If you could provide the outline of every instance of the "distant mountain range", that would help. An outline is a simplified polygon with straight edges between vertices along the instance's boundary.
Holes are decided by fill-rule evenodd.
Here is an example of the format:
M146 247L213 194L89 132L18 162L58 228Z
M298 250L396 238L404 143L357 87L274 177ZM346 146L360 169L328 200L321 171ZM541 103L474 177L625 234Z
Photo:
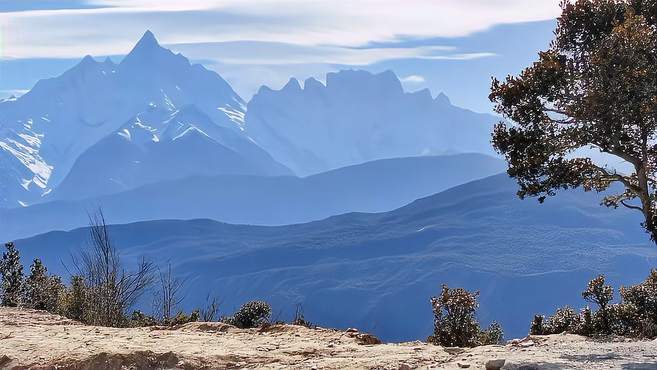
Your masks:
M247 133L277 160L302 175L320 172L357 163L385 158L470 152L494 154L489 140L492 127L499 119L489 114L481 114L453 106L443 93L434 98L427 89L407 94L396 75L390 71L374 75L365 71L346 70L326 75L326 85L312 78L305 81L302 88L297 79L292 79L280 90L274 90L264 87L249 101L246 117Z
M466 182L502 172L506 166L502 160L479 154L462 154L450 156L401 158L375 161L343 168L303 178L288 176L196 176L161 182L110 195L79 200L54 201L23 208L0 210L0 240L10 240L54 230L68 230L88 224L88 213L100 207L114 224L159 219L184 219L205 218L240 224L277 225L307 222L354 211L373 212L390 211L418 199ZM86 189L82 187L78 194L84 194ZM66 190L63 184L58 190ZM75 193L69 196L75 198Z
M295 79L279 92L263 87L248 106L218 74L160 46L151 32L146 32L128 55L118 65L108 59L100 63L88 55L77 65L58 77L40 81L25 96L0 102L0 208L13 208L55 199L66 200L93 197L129 190L144 185L196 175L307 175L378 159L473 152L492 154L489 143L490 127L497 120L494 116L475 113L452 106L444 94L433 99L428 90L405 94L397 77L391 71L376 75L361 71L346 71L328 74L325 85L313 79L305 81L303 89Z
M152 221L110 227L112 238L125 257L133 261L144 255L160 263L170 259L176 272L189 278L188 307L201 303L208 291L214 291L224 300L223 311L229 312L246 300L259 298L269 300L282 315L291 316L296 304L302 303L308 320L330 327L356 327L373 332L387 340L422 339L431 332L432 322L429 297L438 293L442 283L481 291L480 319L486 324L495 318L503 324L508 338L526 335L533 314L550 311L563 304L581 305L580 293L588 280L600 273L606 274L614 285L635 283L644 278L657 261L657 251L639 225L639 215L627 210L612 210L599 206L599 195L577 191L566 191L542 205L532 200L521 201L515 196L516 184L505 175L498 175L456 187L390 212L375 214L353 213L304 224L277 227L237 226L206 220L182 221ZM61 263L70 253L86 243L88 230L80 229L69 232L53 232L17 242L26 260L39 256L56 272L63 272Z
M121 189L130 184L127 173L140 171L130 168L134 162L151 159L160 155L172 157L190 148L172 142L178 129L182 135L186 129L188 145L199 144L203 147L198 152L198 157L187 156L188 160L203 163L214 161L215 169L230 159L239 161L230 165L223 173L234 173L235 166L248 162L252 171L268 163L275 167L282 168L242 133L245 103L219 75L199 65L192 65L185 57L160 47L152 33L146 32L130 53L118 65L109 60L98 62L88 55L77 65L59 77L40 81L29 92L17 99L0 102L0 207L10 207L37 202L61 183L85 151L89 150L99 156L89 160L94 154L87 154L79 166L85 174L72 174L75 181L85 181L84 177L105 176L102 180L92 179L98 182L115 181ZM181 121L175 118L181 108L192 106L205 115L200 123L187 117ZM134 181L138 184L161 176L148 177ZM227 160L204 157L202 155L225 156ZM141 137L139 143L128 140L137 136ZM108 174L98 174L108 165ZM233 131L229 137L223 137L227 130ZM114 138L122 133L124 142ZM269 167L263 174L277 171ZM232 156L226 155L229 150L238 153ZM159 139L167 131L171 136ZM172 172L167 178L177 178ZM89 149L98 143L100 148ZM277 174L290 173L285 169ZM68 183L69 189L77 185Z

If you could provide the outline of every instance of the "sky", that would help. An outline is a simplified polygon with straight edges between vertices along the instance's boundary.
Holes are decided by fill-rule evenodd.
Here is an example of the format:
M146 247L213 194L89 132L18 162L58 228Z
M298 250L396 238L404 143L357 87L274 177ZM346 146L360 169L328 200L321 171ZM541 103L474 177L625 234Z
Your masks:
M559 9L558 0L208 0L0 0L0 96L23 93L39 79L58 75L88 54L98 57L110 56L118 62L147 29L152 31L163 45L217 71L248 101L262 84L278 89L291 77L304 79L311 76L322 80L327 72L345 68L360 68L375 72L390 69L397 73L407 90L430 89L434 95L444 91L456 104L478 111L490 111L486 98L490 77L516 73L534 57L537 51L547 46Z

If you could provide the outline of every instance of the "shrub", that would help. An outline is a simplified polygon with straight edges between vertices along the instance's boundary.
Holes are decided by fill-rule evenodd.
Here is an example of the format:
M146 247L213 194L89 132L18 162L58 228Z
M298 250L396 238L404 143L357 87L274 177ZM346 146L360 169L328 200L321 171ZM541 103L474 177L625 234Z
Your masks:
M545 317L542 315L535 315L530 327L530 334L533 335L544 335L545 333L545 329L543 325L543 324Z
M198 309L193 311L188 315L181 311L176 314L171 320L168 324L168 325L173 326L182 325L191 322L198 322L200 319L200 312Z
M480 332L478 340L478 345L494 345L501 344L503 340L504 335L503 330L500 324L495 321L490 324L488 328Z
M582 293L582 297L587 301L598 305L598 309L596 317L598 317L597 324L600 332L605 333L611 333L611 324L607 308L609 304L613 299L613 288L610 286L605 284L605 276L600 275L589 282L586 290Z
M608 306L605 317L601 317L601 311L596 312L595 321L599 323L597 326L596 334L608 334L612 333L617 335L626 336L636 336L640 325L640 319L637 307L630 303L621 303ZM608 327L603 326L605 325L605 319Z
M62 282L60 277L56 276L48 276L47 269L39 259L35 259L30 268L30 274L25 280L24 284L23 305L31 308L56 312L61 304L61 297L64 293L66 288Z
M77 275L71 276L71 286L64 293L60 305L60 312L65 316L71 319L79 321L83 321L84 319L85 306L87 302L86 286L82 277Z
M434 333L426 340L430 343L436 344L444 346L472 347L485 344L499 343L502 339L502 330L498 323L493 323L488 330L482 331L476 318L476 310L478 307L477 299L479 292L470 292L461 288L450 289L447 285L443 285L440 296L431 298L431 303L434 316Z
M313 328L314 326L312 323L305 319L305 318L302 305L298 304L295 311L295 315L291 323L292 325L301 326L303 326L309 328Z
M20 255L14 244L10 242L5 244L6 249L0 262L1 287L2 293L2 298L0 303L5 306L15 307L19 305L23 288L23 267L20 261Z
M82 318L84 323L101 326L118 327L129 325L127 310L134 305L152 283L154 279L153 273L154 265L142 259L134 271L130 272L126 269L115 246L110 237L109 228L101 211L94 215L90 216L90 225L89 229L90 244L88 249L81 251L78 255L73 257L73 270L84 279L85 287L85 302Z
M210 322L214 321L218 316L220 304L219 299L215 296L211 296L209 293L206 297L206 302L204 306L199 310L200 316L200 320L204 322Z
M269 322L272 311L271 307L267 302L261 301L251 301L241 306L239 310L232 316L226 317L221 320L222 322L241 328L252 328L260 326Z
M594 324L592 311L589 306L587 306L580 311L579 320L579 324L576 329L575 333L581 335L588 336L594 333L595 329Z
M134 310L130 318L130 327L144 327L153 326L157 325L157 320L153 316L145 314L142 311Z
M580 322L578 313L572 308L568 306L566 306L556 310L554 314L547 319L547 323L544 324L544 334L556 334L564 332L576 332Z
M535 335L556 334L568 331L582 335L588 336L614 334L624 336L653 338L657 337L657 270L652 270L647 279L643 282L634 286L620 288L621 302L616 304L611 304L613 297L613 288L605 283L605 277L601 275L590 281L581 296L586 300L597 305L598 309L594 312L587 306L578 315L571 307L565 307L558 310L548 319L544 321L542 316L535 316L530 328L530 333Z
M634 286L620 288L620 293L624 303L631 304L636 308L636 319L638 323L636 329L637 335L651 338L657 336L657 270L652 270L645 281Z

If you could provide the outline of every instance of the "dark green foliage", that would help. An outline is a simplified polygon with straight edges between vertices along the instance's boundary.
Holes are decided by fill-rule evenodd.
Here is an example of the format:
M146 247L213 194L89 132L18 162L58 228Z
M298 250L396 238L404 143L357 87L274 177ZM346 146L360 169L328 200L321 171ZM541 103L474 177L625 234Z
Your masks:
M627 336L636 336L639 330L640 321L638 308L632 304L624 303L610 305L607 310L605 316L602 316L602 310L597 310L595 317L595 326L597 334L607 334L612 333L616 335Z
M171 326L182 325L191 322L198 322L200 319L200 311L198 310L194 310L188 315L181 311L177 313L177 315L173 317L173 318L170 324Z
M66 289L59 276L48 276L47 269L39 259L35 259L30 268L30 275L25 279L24 286L23 305L31 308L53 312L57 311Z
M582 297L589 302L594 303L598 306L598 310L596 316L598 319L596 323L601 333L611 333L611 326L608 309L608 305L613 299L613 288L610 286L605 284L605 277L601 275L588 282L587 289L582 293Z
M0 268L2 297L1 304L4 306L17 307L20 303L23 287L23 267L20 261L20 256L18 251L13 243L5 244L6 249L0 262Z
M86 285L85 287L84 279L80 276L75 275L71 277L71 286L66 291L60 308L63 315L69 318L79 321L83 321L84 317L83 316L87 302Z
M533 335L544 335L545 333L545 329L543 325L545 318L543 315L535 315L530 327L530 334Z
M624 303L633 305L636 309L636 319L638 322L637 335L650 338L657 337L657 270L652 270L647 279L643 282L634 286L620 288L620 293Z
M502 328L500 324L496 322L492 322L487 329L480 332L478 340L478 345L497 345L502 343L504 337L504 333Z
M565 307L557 309L554 314L547 319L543 326L544 327L543 332L544 335L551 334L555 334L565 332L576 332L579 325L579 315L574 309L566 305Z
M576 333L580 335L589 336L595 332L595 328L593 319L593 315L592 311L589 306L587 306L581 310L580 314L579 325L577 329Z
M135 327L145 327L154 326L158 324L156 319L152 316L144 313L142 311L136 310L132 314L130 318L130 326Z
M267 302L261 301L251 301L241 306L239 310L232 316L222 318L222 322L241 328L254 328L268 323L271 318L272 311L271 307Z
M565 332L569 332L587 336L609 335L609 334L632 337L657 338L657 270L653 270L645 281L634 286L620 288L622 302L611 304L613 297L613 288L605 284L605 276L599 276L588 283L587 288L582 294L585 300L597 304L598 308L595 312L586 306L578 315L570 306L558 309L553 316L544 321L542 316L537 315L532 322L529 334L536 335L558 334Z
M430 343L446 346L471 347L481 345L501 343L503 333L498 323L493 323L489 329L482 331L476 318L478 292L470 292L461 288L450 289L447 285L443 285L440 296L431 298L431 303L434 316L434 333L426 340Z
M657 149L653 141L657 134L657 17L655 0L575 0L562 2L562 15L558 19L555 37L548 50L539 53L538 60L516 76L509 76L503 81L493 80L490 100L496 104L496 111L515 123L499 123L493 133L493 146L505 156L509 166L508 173L518 181L520 197L535 196L542 202L562 189L573 188L600 191L611 189L612 184L619 184L623 190L605 197L603 204L610 207L624 207L641 212L644 228L657 243L657 199L654 194L657 177L656 167ZM588 148L594 148L613 158L605 162L626 162L632 170L619 172L580 154Z

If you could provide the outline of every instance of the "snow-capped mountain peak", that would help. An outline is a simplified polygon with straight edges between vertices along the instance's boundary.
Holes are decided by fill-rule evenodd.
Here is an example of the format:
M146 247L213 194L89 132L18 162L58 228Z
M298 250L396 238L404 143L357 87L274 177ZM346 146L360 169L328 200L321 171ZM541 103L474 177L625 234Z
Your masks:
M145 117L159 111L158 115L171 116L184 106L194 106L208 117L209 125L225 128L241 136L246 104L218 74L199 65L192 65L188 59L161 46L151 31L147 31L123 60L117 65L108 58L101 62L87 55L76 65L59 76L39 81L31 90L18 99L0 101L0 207L11 207L35 202L64 179L80 155L103 138L124 128L123 125L134 117ZM210 128L202 130L212 136Z

